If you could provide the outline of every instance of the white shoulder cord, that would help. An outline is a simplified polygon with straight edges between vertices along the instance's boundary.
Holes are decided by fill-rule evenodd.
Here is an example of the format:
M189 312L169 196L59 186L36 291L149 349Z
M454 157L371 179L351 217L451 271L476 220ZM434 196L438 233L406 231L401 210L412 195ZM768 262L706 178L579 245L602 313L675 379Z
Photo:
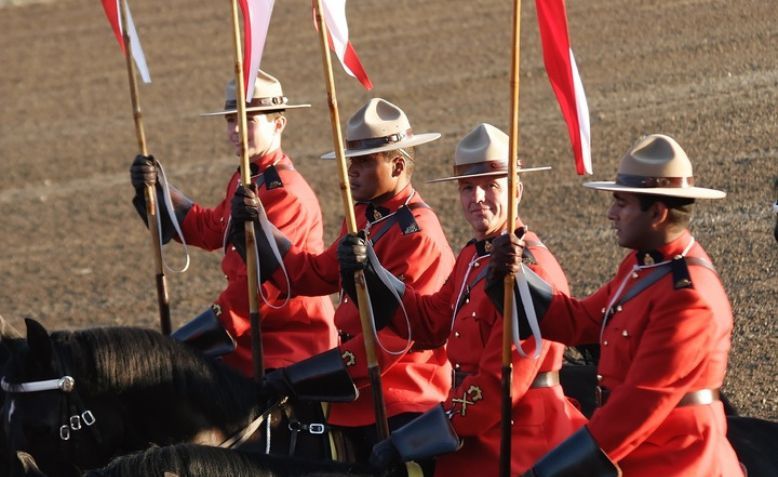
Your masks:
M155 159L155 164L159 170L159 182L162 188L163 198L164 205L173 226L180 239L184 249L185 257L185 265L180 269L174 269L168 265L165 259L165 254L161 253L162 262L165 268L171 272L176 273L183 273L188 270L190 263L190 256L187 244L176 215L173 206L168 183L164 170L161 163ZM160 204L155 200L158 237L161 249L162 247L162 229L160 209Z
M490 254L484 255L479 257L477 251L476 251L468 264L468 266L464 276L463 281L456 299L454 303L454 309L452 313L451 321L450 326L450 332L453 331L454 323L455 325L456 316L459 310L458 307L462 298L464 291L467 286L467 281L472 270L475 266L479 262L484 259L490 257Z
M602 342L605 328L609 318L612 316L611 310L623 293L624 289L632 274L638 271L664 266L673 260L666 260L661 262L649 265L633 265L632 269L624 277L605 310L604 318L601 327L599 341ZM689 243L685 248L680 255L682 258L686 256L695 242L694 237L691 237Z

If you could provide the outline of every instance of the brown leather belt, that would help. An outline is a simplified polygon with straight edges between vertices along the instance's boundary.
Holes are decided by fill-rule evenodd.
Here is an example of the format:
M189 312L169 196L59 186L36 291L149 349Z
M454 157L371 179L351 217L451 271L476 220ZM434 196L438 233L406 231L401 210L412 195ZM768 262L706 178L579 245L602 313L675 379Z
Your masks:
M720 400L720 390L718 389L702 389L685 394L679 402L676 407L682 407L694 405L708 405ZM595 391L595 400L598 407L604 405L607 401L610 394L610 390L604 387L596 386Z
M560 384L560 379L558 371L552 371L548 372L539 373L535 378L529 388L548 388L556 386Z
M693 405L708 405L720 400L720 389L704 389L688 393L682 398L677 407L681 407Z

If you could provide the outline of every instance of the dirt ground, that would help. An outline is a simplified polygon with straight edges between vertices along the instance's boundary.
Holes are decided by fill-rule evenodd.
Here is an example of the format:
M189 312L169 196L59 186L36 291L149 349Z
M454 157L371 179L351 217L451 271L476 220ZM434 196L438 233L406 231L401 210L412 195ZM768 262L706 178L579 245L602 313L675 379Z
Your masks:
M727 200L698 205L692 231L713 257L735 309L735 331L726 391L744 414L778 420L778 326L775 321L778 304L778 246L773 238L770 204L778 195L778 11L769 0L647 0L568 0L571 37L591 109L594 179L612 179L620 156L641 135L660 131L676 137L693 159L698 184L728 191ZM35 317L51 329L123 324L156 327L158 317L148 235L131 206L128 167L137 151L124 63L98 2L70 0L35 2L0 0L0 218L0 314L20 328L24 317ZM449 173L454 144L479 121L508 129L511 2L494 0L354 0L347 5L353 42L376 88L368 93L338 68L335 74L343 120L371 96L381 96L404 107L416 132L441 131L443 139L420 148L415 184L439 215L455 250L469 238L450 185L425 184L425 180ZM172 182L203 204L215 204L237 162L226 143L222 120L197 116L222 106L223 85L234 71L228 0L132 0L133 12L154 80L140 92L150 150L164 164ZM534 2L524 1L522 31L520 156L527 165L553 165L553 172L528 177L521 215L558 256L577 295L586 295L611 276L624 251L617 246L605 215L609 195L584 189L574 171L567 133L547 80L540 53ZM313 104L312 109L290 112L284 147L320 195L329 239L333 239L342 218L335 164L317 159L332 148L320 54L307 0L277 1L262 67L281 79L289 99ZM168 274L174 327L203 310L225 285L219 267L220 254L192 250L192 268L185 274ZM181 247L165 247L166 259L175 267L184 261Z

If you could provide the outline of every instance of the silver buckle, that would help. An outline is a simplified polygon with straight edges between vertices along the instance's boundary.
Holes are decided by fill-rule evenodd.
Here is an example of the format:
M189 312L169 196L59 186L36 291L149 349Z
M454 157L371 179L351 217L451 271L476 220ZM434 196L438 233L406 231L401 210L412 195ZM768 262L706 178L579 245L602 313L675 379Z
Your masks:
M321 423L312 423L308 425L308 432L311 434L316 435L320 435L324 433L325 431L325 425Z
M70 439L70 430L68 426L66 425L62 425L59 430L59 432L61 440L66 441Z
M69 418L70 429L75 430L80 430L82 427L81 423L81 419L79 415L74 415Z
M91 411L92 410L88 410L83 413L82 412L81 418L86 425L88 426L92 426L96 421L96 419Z

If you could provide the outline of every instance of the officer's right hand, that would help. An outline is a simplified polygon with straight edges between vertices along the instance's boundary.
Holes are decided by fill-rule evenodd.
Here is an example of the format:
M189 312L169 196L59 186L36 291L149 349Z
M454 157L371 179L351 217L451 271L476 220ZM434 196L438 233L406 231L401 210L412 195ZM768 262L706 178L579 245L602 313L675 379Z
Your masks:
M135 157L132 163L130 170L131 180L133 187L137 190L143 189L147 186L155 186L157 182L157 171L155 165L154 157L141 155L140 154Z
M239 186L236 191L231 201L231 215L233 223L240 224L249 221L254 221L258 219L259 215L260 200L252 189L243 186Z
M514 233L507 233L497 237L492 240L492 250L489 265L491 269L491 279L500 279L504 277L508 274L512 275L518 272L521 266L523 251L526 243L519 237L524 235L524 229L519 229Z
M337 256L340 264L341 272L354 274L352 273L356 271L365 269L367 262L367 243L363 233L360 231L360 235L350 234L346 234L341 240L337 249Z

